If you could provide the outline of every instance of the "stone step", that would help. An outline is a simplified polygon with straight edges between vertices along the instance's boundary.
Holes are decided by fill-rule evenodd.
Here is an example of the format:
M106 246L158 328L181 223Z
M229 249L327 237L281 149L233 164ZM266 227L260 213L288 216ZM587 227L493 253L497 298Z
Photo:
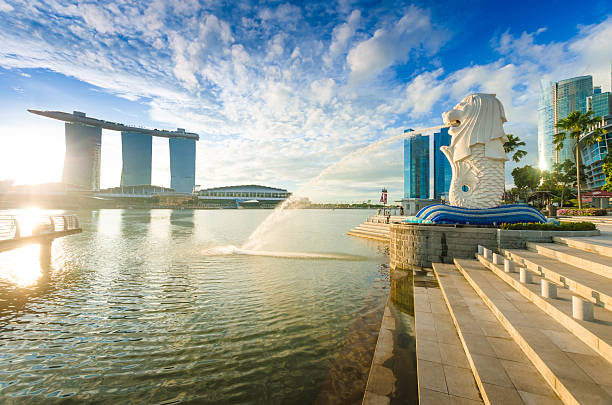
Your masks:
M388 231L384 229L380 229L365 227L360 225L357 227L353 229L355 229L361 231L375 233L381 235L389 236L389 231Z
M367 233L360 231L350 230L352 231L347 232L347 235L352 236L359 237L367 239L370 239L382 242L389 242L389 237L383 236L377 234Z
M612 258L612 242L609 238L596 236L587 238L575 237L553 237L553 241L557 243L562 244L578 249L594 253Z
M562 404L560 399L508 333L501 325L491 311L454 265L434 263L433 268L462 344L465 353L485 403L490 404ZM417 329L417 357L418 351L419 328ZM415 301L417 296L415 290Z
M539 243L527 242L526 244L528 249L547 257L556 259L560 261L571 265L600 275L605 277L612 278L612 261L607 257L594 253L585 251L568 246L555 243Z
M433 279L425 286L414 285L414 304L416 336L419 401L419 405L438 405L464 403L469 404L478 404L483 402L467 358L440 289Z
M382 232L389 232L391 227L387 226L371 225L367 223L365 223L358 226L361 227L361 228L374 230Z
M565 263L556 259L550 258L528 250L506 249L503 253L518 265L527 267L530 270L537 274L555 282L563 285L571 291L608 310L612 310L612 279L605 277L599 275Z
M592 349L600 354L603 358L612 363L612 312L600 307L594 307L593 312L596 321L584 321L573 318L572 299L573 294L570 290L563 288L557 288L557 298L544 298L541 294L541 283L542 277L532 272L530 283L521 283L519 272L505 273L503 266L493 264L481 256L477 257L480 263L496 274L502 280L538 307Z
M390 232L390 229L388 227L384 228L380 227L370 226L362 224L357 227L367 230L372 230L372 231L388 233Z
M367 233L384 236L388 237L390 233L376 229L369 228L365 228L361 226L359 226L355 228L354 227L353 231L357 231L365 233Z
M579 339L537 306L518 292L496 274L475 260L455 259L455 264L465 278L494 314L542 376L565 404L612 404L612 365L590 347Z

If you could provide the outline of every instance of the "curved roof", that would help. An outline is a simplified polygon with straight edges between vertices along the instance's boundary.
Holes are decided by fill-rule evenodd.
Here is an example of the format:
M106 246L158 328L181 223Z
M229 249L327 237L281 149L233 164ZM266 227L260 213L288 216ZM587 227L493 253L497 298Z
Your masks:
M267 186L257 185L237 185L233 186L228 186L208 188L204 189L200 189L199 191L250 191L263 190L268 191L287 192L287 189L276 188Z

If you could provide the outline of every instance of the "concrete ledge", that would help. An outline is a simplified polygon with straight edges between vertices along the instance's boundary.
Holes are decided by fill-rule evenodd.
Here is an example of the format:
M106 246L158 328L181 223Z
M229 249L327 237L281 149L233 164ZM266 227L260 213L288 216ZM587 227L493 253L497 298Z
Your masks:
M526 267L537 274L566 288L573 292L582 296L595 304L612 311L612 280L598 275L587 270L544 256L532 251L511 249L504 251L505 256L517 263Z
M555 259L560 261L605 277L612 278L612 261L607 257L602 256L595 253L587 252L564 245L549 243L539 243L527 242L527 248L544 256Z
M553 242L562 244L579 249L590 252L595 253L612 258L612 245L608 245L600 243L596 241L581 239L577 239L573 237L567 236L553 236Z
M517 291L524 297L572 333L586 345L612 364L612 325L612 315L609 311L599 308L598 317L604 323L600 324L574 319L572 308L572 295L569 291L562 289L557 290L557 299L547 299L542 297L539 285L540 279L535 280L530 284L525 284L516 279L516 275L506 273L496 265L479 256L478 261L490 270L502 280Z
M452 265L435 263L434 271L439 281L447 306L452 317L483 399L485 404L516 403L528 403L533 396L543 403L552 404L561 404L555 393L537 371L509 334L497 321L487 306L480 298L457 269Z
M608 393L605 385L600 382L602 376L609 376L612 371L609 363L571 334L562 332L562 327L551 318L545 315L531 302L521 295L512 294L513 289L493 273L474 260L455 260L457 267L477 293L516 342L542 376L555 391L561 400L567 404L605 404L612 403L612 397ZM583 357L578 357L574 353L581 353Z
M549 243L553 241L553 237L573 237L596 236L600 235L600 230L584 231L548 231L526 230L511 230L497 229L497 247L500 249L525 249L527 242L540 242Z

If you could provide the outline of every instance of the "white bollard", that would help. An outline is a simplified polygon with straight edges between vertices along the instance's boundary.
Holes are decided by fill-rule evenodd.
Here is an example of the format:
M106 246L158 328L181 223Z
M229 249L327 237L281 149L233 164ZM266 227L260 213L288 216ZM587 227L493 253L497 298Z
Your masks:
M528 268L522 267L520 269L520 282L524 284L528 284L532 282L531 272L526 269Z
M544 279L541 279L541 293L542 297L547 298L556 299L557 297L557 286L549 281Z
M504 271L507 273L511 273L515 272L515 269L514 262L513 262L509 259L505 258L504 261Z
M493 258L493 263L497 265L503 264L503 256L500 255L496 253L494 253L492 254Z
M483 253L484 258L490 261L492 260L492 251L490 249L484 248L484 255Z
M484 255L484 248L485 250L484 246L480 245L478 245L478 254L480 255Z
M592 321L594 318L593 303L585 300L580 297L576 296L572 296L572 312L575 319L587 321Z

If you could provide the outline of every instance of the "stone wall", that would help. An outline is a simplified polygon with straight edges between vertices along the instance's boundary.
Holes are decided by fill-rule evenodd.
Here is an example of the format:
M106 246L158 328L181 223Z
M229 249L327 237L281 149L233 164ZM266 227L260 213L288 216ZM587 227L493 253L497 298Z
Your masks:
M429 225L411 224L390 224L390 264L392 269L418 269L431 268L433 262L444 263L453 263L453 258L474 259L479 244L499 253L500 249L526 249L526 242L552 242L552 236L566 237L599 235L599 230L589 231L538 231L516 230L503 230L495 228L460 226Z
M474 258L478 245L482 245L493 250L497 249L497 229L460 226L427 225L411 224L391 224L390 229L390 264L393 269L416 269L431 268L432 262L452 263L454 258Z

